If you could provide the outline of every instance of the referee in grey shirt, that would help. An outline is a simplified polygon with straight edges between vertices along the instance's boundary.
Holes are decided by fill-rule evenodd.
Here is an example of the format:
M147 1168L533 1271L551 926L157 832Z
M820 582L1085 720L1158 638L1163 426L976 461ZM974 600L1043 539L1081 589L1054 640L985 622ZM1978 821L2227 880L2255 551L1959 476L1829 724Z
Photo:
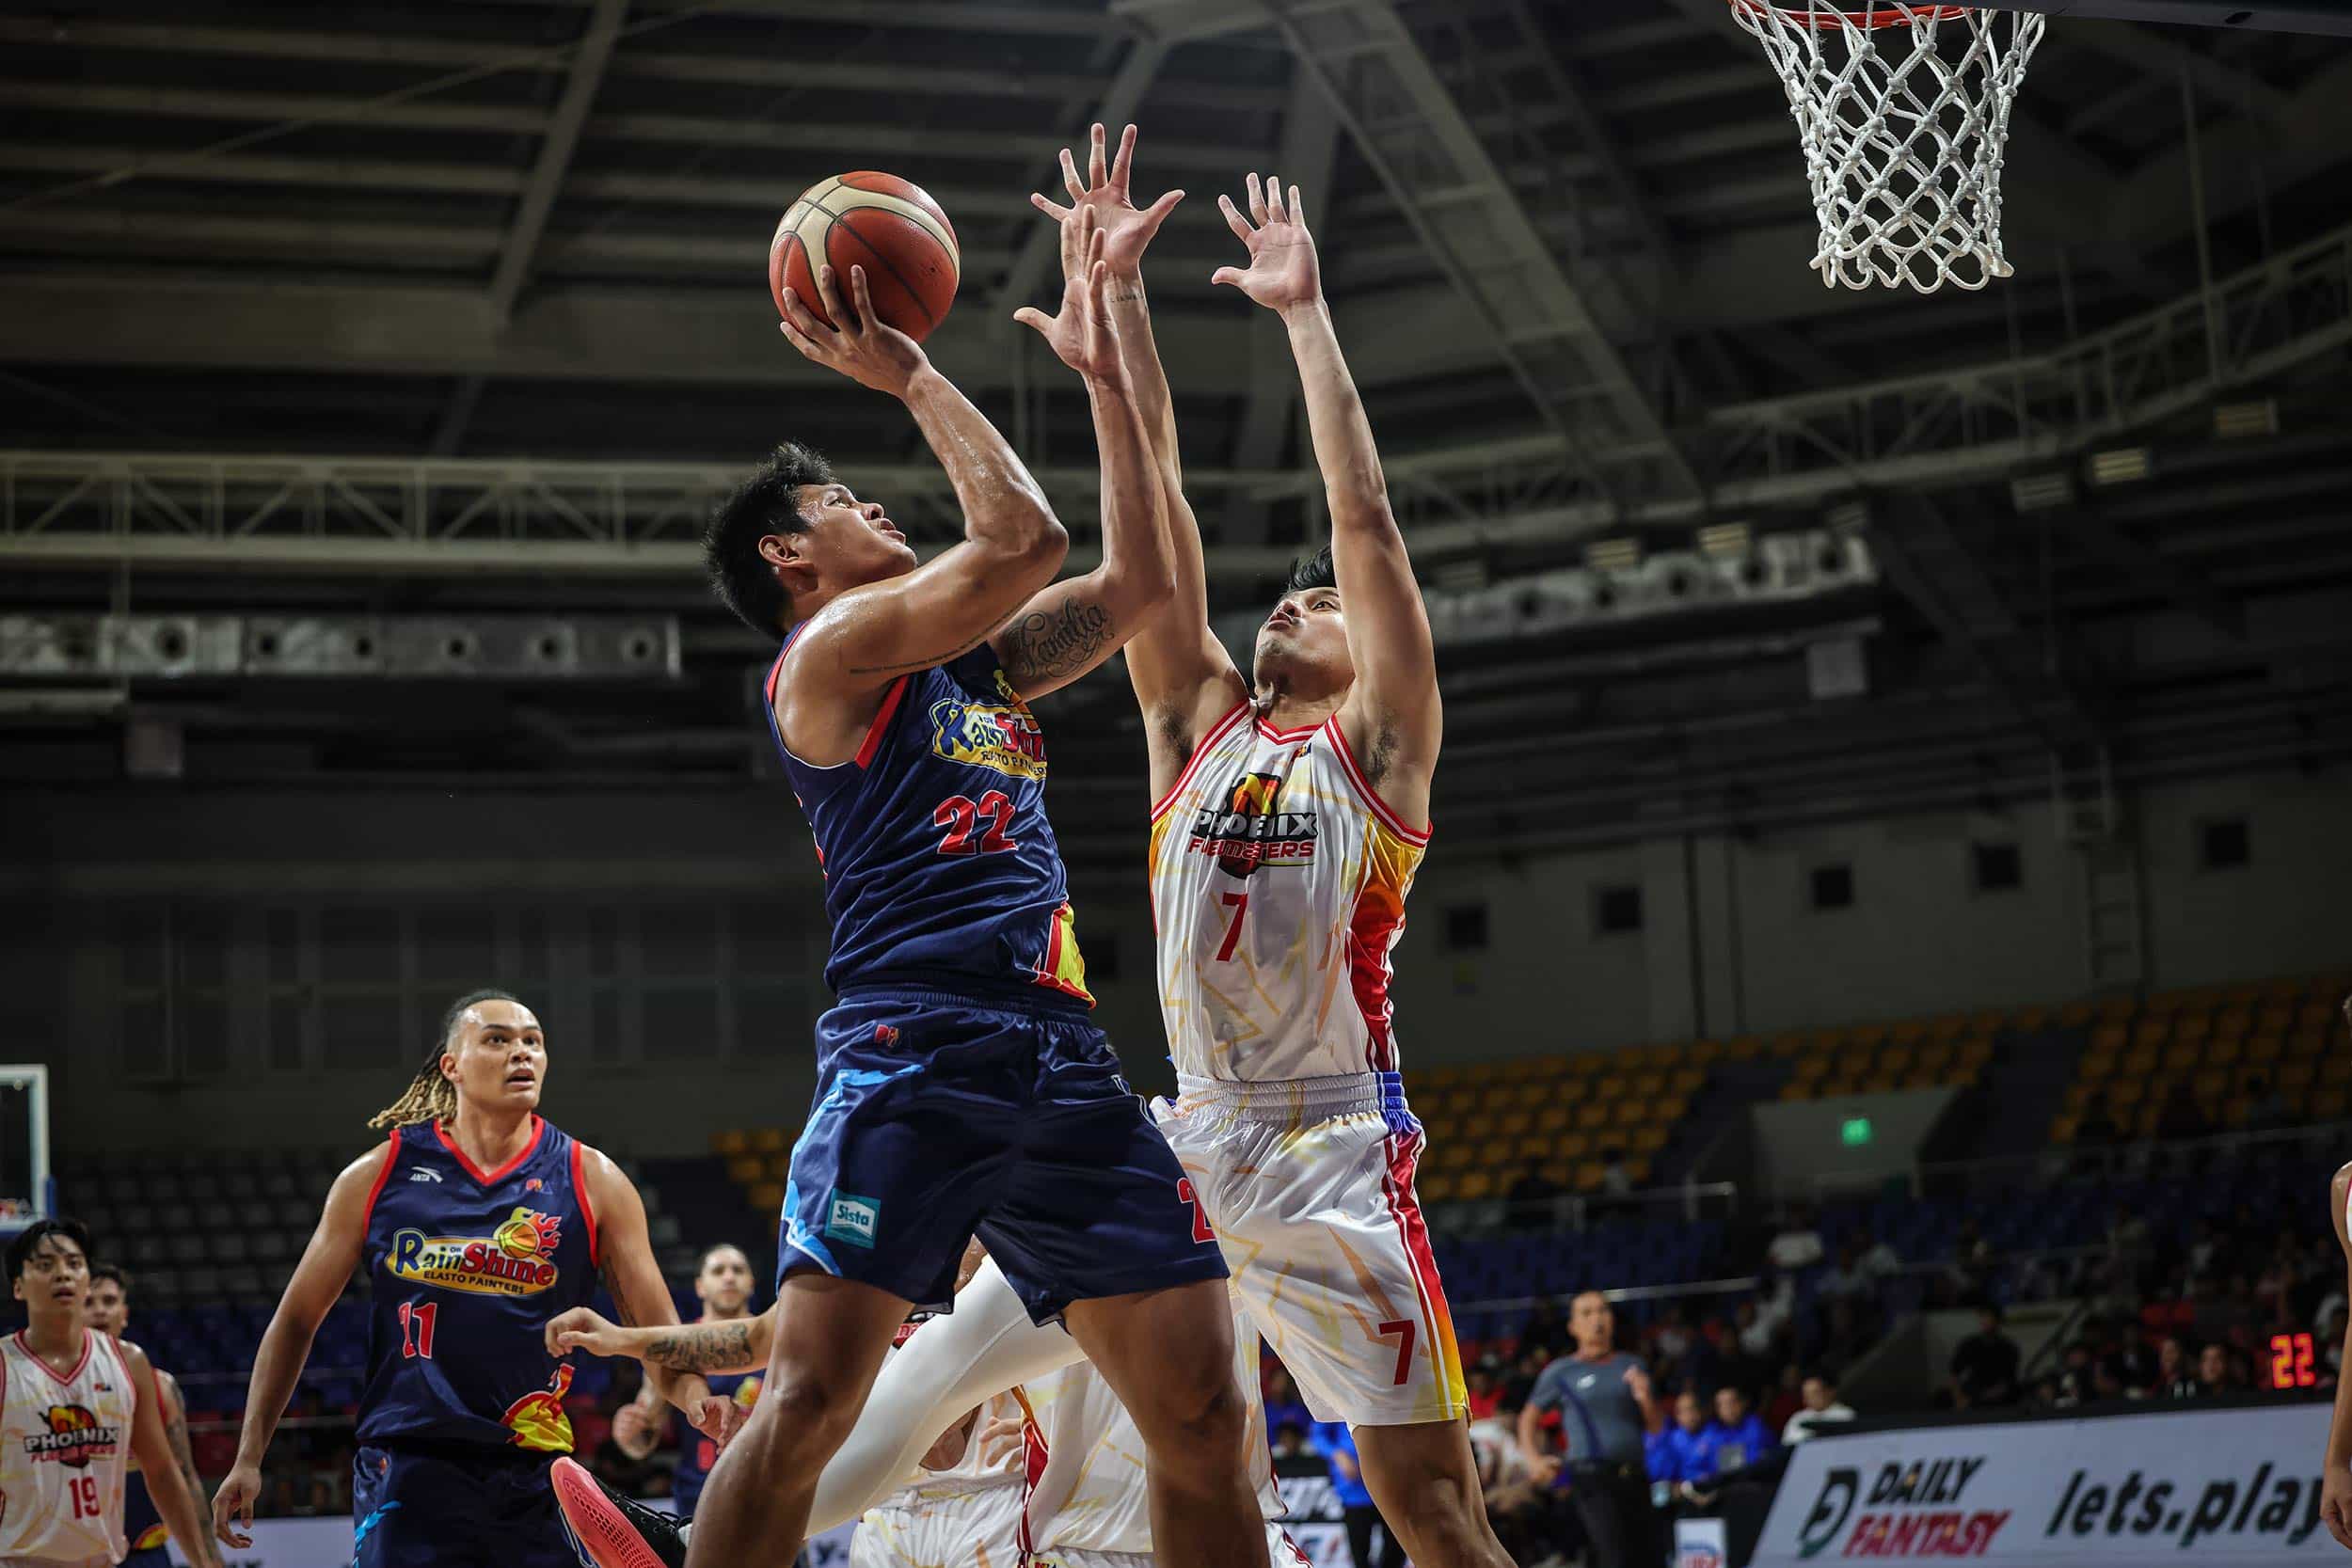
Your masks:
M1553 1485L1566 1468L1570 1498L1587 1532L1593 1568L1657 1568L1665 1559L1665 1538L1660 1514L1652 1503L1645 1462L1645 1438L1662 1425L1663 1411L1655 1399L1649 1376L1640 1358L1615 1351L1613 1314L1601 1291L1578 1294L1571 1305L1570 1328L1577 1349L1544 1369L1520 1413L1518 1436L1535 1482ZM1546 1454L1541 1433L1542 1416L1557 1410L1565 1451Z

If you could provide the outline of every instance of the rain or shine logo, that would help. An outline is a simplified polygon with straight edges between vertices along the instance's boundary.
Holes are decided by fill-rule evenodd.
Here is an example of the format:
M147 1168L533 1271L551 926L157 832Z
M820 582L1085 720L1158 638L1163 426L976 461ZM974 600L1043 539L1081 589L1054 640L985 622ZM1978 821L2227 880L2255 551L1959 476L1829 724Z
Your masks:
M561 1218L519 1206L487 1237L430 1236L411 1227L395 1232L384 1265L389 1274L405 1281L474 1293L516 1296L535 1294L553 1287L561 1274L552 1258L560 1240Z

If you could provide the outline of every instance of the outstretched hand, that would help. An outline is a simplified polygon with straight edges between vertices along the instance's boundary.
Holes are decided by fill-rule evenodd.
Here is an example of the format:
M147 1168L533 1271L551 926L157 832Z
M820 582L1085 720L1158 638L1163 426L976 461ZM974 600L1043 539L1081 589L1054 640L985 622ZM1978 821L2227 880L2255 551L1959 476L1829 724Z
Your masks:
M1059 313L1052 318L1031 306L1016 310L1013 319L1037 330L1065 364L1091 381L1110 381L1121 372L1117 338L1109 319L1106 297L1108 268L1103 258L1106 240L1098 226L1092 209L1083 207L1064 229L1064 250L1073 250Z
M1219 206L1235 236L1248 247L1249 261L1247 268L1220 267L1212 275L1211 283L1234 285L1256 303L1276 310L1316 302L1321 296L1319 263L1314 244L1305 223L1297 187L1286 187L1270 176L1263 187L1258 174L1247 175L1248 215L1247 220L1229 197L1219 196Z
M577 1348L596 1356L607 1358L627 1354L620 1329L590 1307L573 1307L553 1317L544 1326L543 1335L547 1354L560 1359Z
M1131 194L1131 168L1136 132L1133 123L1124 128L1116 154L1106 159L1105 127L1098 122L1091 127L1088 178L1081 182L1072 151L1064 147L1058 156L1072 205L1065 207L1037 193L1028 199L1040 212L1063 225L1066 237L1073 213L1091 211L1104 238L1104 261L1114 277L1138 277L1142 253L1185 193L1180 189L1168 191L1146 208L1136 208ZM1072 248L1065 242L1063 255L1066 280L1071 275Z

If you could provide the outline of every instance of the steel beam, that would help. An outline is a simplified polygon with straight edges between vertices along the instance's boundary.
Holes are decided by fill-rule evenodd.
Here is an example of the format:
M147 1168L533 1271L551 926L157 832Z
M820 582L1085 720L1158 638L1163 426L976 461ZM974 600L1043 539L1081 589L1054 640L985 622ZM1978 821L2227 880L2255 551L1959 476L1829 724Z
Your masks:
M629 0L596 0L571 63L558 104L540 141L538 155L504 242L488 293L498 318L507 318L528 275L607 67Z

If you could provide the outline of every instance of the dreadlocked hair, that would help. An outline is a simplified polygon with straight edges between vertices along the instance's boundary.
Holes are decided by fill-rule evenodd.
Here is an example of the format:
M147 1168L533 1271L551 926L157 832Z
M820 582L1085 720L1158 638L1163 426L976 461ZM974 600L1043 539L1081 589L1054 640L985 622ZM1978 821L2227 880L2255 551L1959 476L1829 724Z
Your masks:
M518 1002L517 998L503 990L486 988L459 996L445 1011L439 1030L423 1063L405 1091L394 1101L369 1120L369 1128L378 1129L453 1119L458 1111L455 1085L441 1073L439 1064L451 1037L468 1010L485 1002Z

